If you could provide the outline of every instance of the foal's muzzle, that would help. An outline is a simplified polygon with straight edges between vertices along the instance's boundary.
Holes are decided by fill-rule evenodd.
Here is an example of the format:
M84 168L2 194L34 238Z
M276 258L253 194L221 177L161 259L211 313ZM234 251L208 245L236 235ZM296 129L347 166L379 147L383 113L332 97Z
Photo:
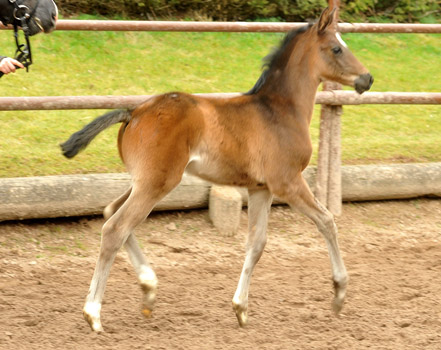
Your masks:
M363 74L358 77L355 81L355 90L360 94L361 94L366 91L369 90L373 83L374 79L372 75L368 73L367 74Z

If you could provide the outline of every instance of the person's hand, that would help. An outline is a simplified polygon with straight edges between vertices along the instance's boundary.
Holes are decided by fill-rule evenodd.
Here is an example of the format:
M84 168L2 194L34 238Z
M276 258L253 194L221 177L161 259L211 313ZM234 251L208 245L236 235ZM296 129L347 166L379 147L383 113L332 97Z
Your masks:
M0 62L0 71L5 74L11 73L16 71L17 67L24 68L23 64L20 62L14 59L9 57L4 57Z

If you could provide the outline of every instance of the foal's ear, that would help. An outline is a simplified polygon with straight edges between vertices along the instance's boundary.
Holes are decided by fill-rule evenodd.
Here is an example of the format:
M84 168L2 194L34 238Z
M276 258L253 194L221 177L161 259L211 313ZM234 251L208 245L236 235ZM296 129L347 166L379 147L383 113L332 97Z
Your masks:
M334 22L336 15L336 7L331 10L328 6L322 13L319 20L318 25L318 33L321 34Z

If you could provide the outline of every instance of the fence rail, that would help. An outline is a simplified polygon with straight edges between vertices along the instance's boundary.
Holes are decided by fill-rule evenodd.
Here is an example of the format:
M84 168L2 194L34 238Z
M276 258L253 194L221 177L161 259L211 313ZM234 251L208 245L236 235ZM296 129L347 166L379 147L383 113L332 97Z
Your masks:
M415 92L369 92L359 95L352 91L332 90L317 92L316 104L323 104L321 119L319 157L316 184L316 196L322 200L334 214L338 215L341 211L342 189L341 185L342 179L340 153L340 123L341 105L380 104L441 104L441 93ZM80 31L162 31L185 32L285 32L305 25L305 23L266 23L222 22L134 21L60 20L57 25L57 30ZM0 110L6 111L19 110L50 110L73 109L104 109L133 108L148 99L151 95L139 95L137 96L46 96L24 97L0 97ZM441 24L384 24L340 23L339 30L344 33L441 33ZM214 97L227 97L238 96L238 93L219 93L215 94L199 94Z
M81 109L108 109L133 108L151 97L150 95L115 96L46 96L24 97L0 97L0 110L4 111L23 110L58 110ZM385 104L441 104L441 93L411 92L367 92L361 95L351 91L332 90L334 91L322 91L317 93L316 98L316 104L337 105ZM211 94L196 94L201 96L220 97L230 97L239 96L239 93L213 93Z
M77 31L161 31L184 32L284 32L304 26L306 23L296 22L279 23L261 22L201 22L179 21L135 21L113 20L58 20L56 30ZM359 23L341 23L337 26L342 33L441 33L441 24L423 24ZM0 24L0 29L12 29L12 26L5 27Z
M57 30L82 30L105 31L109 30L114 31L177 31L206 32L286 32L290 30L305 26L305 23L294 22L290 23L246 22L192 22L170 21L110 21L88 20L64 20L57 23ZM413 33L441 33L441 24L384 24L340 23L339 28L342 33Z

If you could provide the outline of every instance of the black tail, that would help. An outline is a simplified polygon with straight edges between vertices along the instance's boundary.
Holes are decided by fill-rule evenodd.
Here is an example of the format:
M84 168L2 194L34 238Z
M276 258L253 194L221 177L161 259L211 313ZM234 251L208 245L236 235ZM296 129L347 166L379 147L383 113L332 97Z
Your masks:
M121 122L129 122L131 118L131 114L130 111L124 110L116 110L107 113L97 118L80 130L70 136L68 140L60 145L64 156L68 158L72 158L82 150L88 146L88 145L100 132L114 124Z

